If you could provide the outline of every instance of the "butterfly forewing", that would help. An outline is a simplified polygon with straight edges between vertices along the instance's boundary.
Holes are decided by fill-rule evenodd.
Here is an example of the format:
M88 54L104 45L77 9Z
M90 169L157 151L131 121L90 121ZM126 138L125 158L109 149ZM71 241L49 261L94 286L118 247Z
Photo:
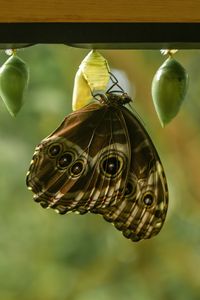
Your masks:
M42 206L56 208L61 214L71 210L83 213L90 210L113 205L117 200L119 195L123 193L128 172L130 149L129 140L123 120L119 121L118 112L113 108L109 106L106 107L99 104L92 104L81 110L71 114L67 117L58 129L45 139L41 143L37 148L33 159L27 179L28 186L32 189L35 194L34 201L41 202Z

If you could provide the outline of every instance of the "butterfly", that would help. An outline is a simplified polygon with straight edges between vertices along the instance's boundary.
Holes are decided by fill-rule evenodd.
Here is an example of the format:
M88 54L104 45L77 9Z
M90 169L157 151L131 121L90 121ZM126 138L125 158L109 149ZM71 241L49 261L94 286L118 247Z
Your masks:
M104 94L95 95L93 102L78 110L68 115L57 129L47 137L36 147L26 179L27 186L34 194L34 200L40 203L43 208L51 208L62 214L70 212L76 212L83 214L89 212L102 215L106 221L110 222L128 238L135 242L144 239L148 239L158 234L163 225L166 216L168 205L168 192L167 183L163 167L156 150L147 132L144 127L132 111L124 106L132 101L128 94L123 91L114 91L110 89Z

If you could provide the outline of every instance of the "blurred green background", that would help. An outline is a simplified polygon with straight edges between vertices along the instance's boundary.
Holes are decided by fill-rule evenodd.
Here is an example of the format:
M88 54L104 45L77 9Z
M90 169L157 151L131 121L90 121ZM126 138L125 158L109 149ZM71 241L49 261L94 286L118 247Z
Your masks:
M174 56L188 71L190 78L189 89L183 106L177 117L163 130L160 125L151 98L151 81L156 71L166 58L162 56L158 50L104 50L100 51L108 61L111 68L124 72L130 85L130 92L134 99L134 107L142 119L155 144L164 166L168 181L170 193L169 211L164 226L159 235L150 240L134 243L123 237L121 233L99 216L90 214L82 216L71 214L62 216L58 215L52 210L44 210L32 200L32 193L26 189L25 177L36 145L59 125L66 114L70 113L74 77L78 67L89 50L73 48L63 45L37 45L18 51L18 55L29 64L30 72L29 86L25 96L26 102L16 118L11 118L1 100L0 105L0 299L7 300L69 300L125 300L129 299L140 300L200 300L200 132L200 50L181 50ZM0 63L3 64L7 58L3 50L0 54ZM128 88L126 81L120 76L123 87Z

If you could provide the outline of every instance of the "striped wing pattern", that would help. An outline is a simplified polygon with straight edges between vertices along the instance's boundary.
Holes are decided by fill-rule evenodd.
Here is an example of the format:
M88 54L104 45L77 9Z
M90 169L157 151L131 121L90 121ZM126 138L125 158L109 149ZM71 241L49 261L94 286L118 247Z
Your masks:
M59 127L36 147L27 176L27 186L34 192L34 200L40 203L44 208L51 207L61 214L73 211L83 214L89 212L101 214L108 221L113 223L117 229L123 232L124 236L134 241L150 238L159 232L164 222L167 210L168 198L167 185L163 168L155 148L148 134L133 113L117 102L118 96L115 103L112 101L105 103L96 102L68 115ZM110 100L116 98L113 93Z
M147 239L157 234L160 230L165 220L168 206L168 191L166 179L162 165L156 150L148 134L139 121L132 113L122 106L123 115L126 121L126 125L128 130L128 134L130 139L131 155L130 167L126 184L127 190L116 206L104 211L104 218L108 221L113 222L116 228L122 231L125 237L132 239L134 241L138 241L142 239Z

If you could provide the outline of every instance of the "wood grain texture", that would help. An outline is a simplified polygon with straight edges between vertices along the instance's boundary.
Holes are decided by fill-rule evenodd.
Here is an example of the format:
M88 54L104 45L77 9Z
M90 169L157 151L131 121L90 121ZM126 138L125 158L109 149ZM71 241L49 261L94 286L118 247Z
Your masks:
M80 22L200 22L200 1L196 0L189 1L187 0L170 0L166 1L154 0L117 0L113 1L103 0L99 1L89 0L34 0L30 1L18 0L0 0L0 22Z

